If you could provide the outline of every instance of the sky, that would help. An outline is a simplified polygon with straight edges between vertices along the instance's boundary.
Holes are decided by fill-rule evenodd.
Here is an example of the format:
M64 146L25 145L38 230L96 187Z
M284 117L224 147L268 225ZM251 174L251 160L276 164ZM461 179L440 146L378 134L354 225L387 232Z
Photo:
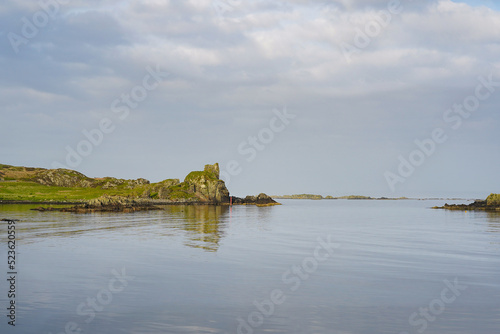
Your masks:
M249 1L237 0L197 0L89 1L78 0L6 1L0 3L0 163L21 166L75 169L91 177L145 178L155 183L167 178L184 178L191 170L201 170L205 164L219 162L222 176L232 195L312 193L337 196L353 194L376 196L450 196L483 198L492 192L500 192L500 33L500 7L497 1L403 0L346 0L324 1L288 0Z

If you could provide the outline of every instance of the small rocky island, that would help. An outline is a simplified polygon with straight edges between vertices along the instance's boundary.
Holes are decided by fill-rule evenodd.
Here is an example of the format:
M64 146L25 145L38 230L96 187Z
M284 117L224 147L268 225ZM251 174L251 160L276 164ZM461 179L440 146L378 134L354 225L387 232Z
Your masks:
M160 210L159 205L184 204L197 205L201 204L218 205L247 205L268 206L280 204L265 194L240 198L231 196L224 182L220 177L219 164L205 165L204 171L194 171L188 174L182 182L178 179L167 179L157 183L151 183L147 179L127 180L109 177L103 178L90 178L81 173L66 169L50 169L19 167L4 165L0 165L0 203L25 203L78 204L72 207L61 208L41 207L34 209L39 211L90 212L106 211L115 212L130 212L148 210Z
M493 193L488 196L486 200L477 200L470 204L449 204L445 203L445 205L441 207L433 207L433 209L459 210L466 211L496 211L500 212L500 194L493 194Z

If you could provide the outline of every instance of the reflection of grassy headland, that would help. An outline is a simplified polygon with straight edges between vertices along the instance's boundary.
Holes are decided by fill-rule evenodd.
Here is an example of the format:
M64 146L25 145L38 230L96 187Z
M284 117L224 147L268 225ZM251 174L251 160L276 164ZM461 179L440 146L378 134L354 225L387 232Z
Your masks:
M151 212L139 212L135 214L127 215L105 212L98 212L84 215L63 213L40 214L30 210L38 206L35 204L8 204L0 206L0 218L20 219L15 229L19 232L17 238L26 243L58 237L76 237L88 234L99 235L107 231L112 232L112 235L123 233L129 234L136 233L139 238L145 232L145 238L156 237L161 238L166 235L170 235L174 232L183 235L184 243L189 246L212 252L217 251L229 222L229 206L203 205L168 205L162 206L162 210ZM6 241L7 233L0 235L0 242ZM62 205L54 205L54 207L62 207ZM148 235L151 231L155 236Z
M500 233L500 211L486 211L488 222L489 227L488 232L493 232Z
M229 211L229 206L199 205L177 205L165 207L165 210L174 216L178 216L180 218L178 227L186 231L189 239L188 245L192 247L199 248L209 251L218 251L219 243L224 234L225 223L221 222L221 217Z

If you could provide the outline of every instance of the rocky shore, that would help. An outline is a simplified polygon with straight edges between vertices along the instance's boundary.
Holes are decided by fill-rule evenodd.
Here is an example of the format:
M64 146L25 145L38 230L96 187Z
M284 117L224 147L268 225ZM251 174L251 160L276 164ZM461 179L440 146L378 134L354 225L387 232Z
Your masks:
M95 179L89 178L78 172L67 170L46 170L40 169L20 170L16 166L18 174L24 177L23 182L30 181L53 189L60 188L67 188L70 193L86 189L102 195L90 200L75 201L71 203L52 200L37 203L42 204L78 204L71 207L56 208L52 207L40 207L33 209L41 212L54 211L82 213L101 212L130 212L150 210L161 210L160 205L174 205L178 204L201 205L245 205L268 206L280 205L269 196L262 193L256 196L247 196L243 198L231 196L223 181L219 177L220 173L218 164L206 165L203 171L194 171L188 174L182 182L178 179L169 179L156 183L151 183L146 179L128 180L111 178ZM9 174L9 168L5 169L3 175ZM27 203L30 201L15 201L19 203Z
M162 208L158 207L148 200L132 199L116 196L111 196L105 195L99 198L87 201L86 203L80 204L70 207L57 208L51 207L40 207L30 210L41 211L39 212L52 211L82 213L105 212L130 212L154 210L161 210Z
M263 193L262 193L257 196L247 196L244 198L232 197L232 201L231 201L233 205L249 205L264 206L268 206L281 205L281 204L275 201L269 196Z
M460 210L463 211L496 211L500 212L500 194L490 194L486 200L477 200L470 204L449 204L445 203L445 205L441 207L437 206L433 207L433 209Z
M105 195L99 198L88 201L82 204L78 204L71 207L56 208L52 207L40 207L32 209L31 210L43 212L50 211L81 213L108 212L123 212L127 213L131 212L155 210L162 210L161 205L177 205L181 204L202 205L210 204L227 205L247 205L266 206L281 205L265 194L262 193L257 196L247 196L244 198L232 197L228 203L187 202L177 202L146 199L133 199L117 196L113 196Z

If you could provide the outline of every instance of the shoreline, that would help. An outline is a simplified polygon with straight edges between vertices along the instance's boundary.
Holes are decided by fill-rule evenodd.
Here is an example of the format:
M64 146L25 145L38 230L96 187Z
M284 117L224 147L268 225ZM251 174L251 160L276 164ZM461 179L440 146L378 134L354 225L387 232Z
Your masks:
M355 200L364 201L374 200L387 201L415 200L424 201L438 200L459 201L477 201L480 199L460 198L383 198L385 197L377 198L344 198L340 197L332 198L323 198L319 199L309 198L293 198L281 196L270 196L274 199L298 200L310 200L314 201L327 200L346 200L351 201Z
M278 203L261 204L237 203L230 204L228 203L200 202L151 202L150 205L189 205L196 206L200 205L223 206L242 206L247 205L266 206L281 205ZM87 202L55 202L47 201L43 202L21 201L0 201L0 205L83 205Z
M166 179L159 182L153 183L143 178L126 180L112 177L91 178L77 171L66 169L51 169L15 166L0 164L0 205L7 205L11 204L24 205L78 206L88 208L100 208L104 210L109 206L139 208L163 205L239 205L244 204L249 205L266 206L279 205L272 198L263 193L242 198L231 196L223 180L220 179L220 172L219 163L205 165L203 171L191 171L182 182L178 179Z
M331 199L327 198L320 199L298 198L291 198L271 197L274 199L297 200L310 200L314 201L323 200L346 200L351 201L355 200L364 201L371 200L390 201L411 200L426 201L447 200L452 201L478 201L478 199L454 198L381 198L352 199L342 198L335 198ZM67 202L57 201L32 201L12 200L14 201L6 200L0 200L0 205L24 204L29 205L36 205L40 204L47 205L79 205L87 203L87 200ZM201 205L230 206L230 203L199 202L177 202L161 201L155 202L148 202L153 205ZM243 205L250 205L246 203L233 203L232 206Z

